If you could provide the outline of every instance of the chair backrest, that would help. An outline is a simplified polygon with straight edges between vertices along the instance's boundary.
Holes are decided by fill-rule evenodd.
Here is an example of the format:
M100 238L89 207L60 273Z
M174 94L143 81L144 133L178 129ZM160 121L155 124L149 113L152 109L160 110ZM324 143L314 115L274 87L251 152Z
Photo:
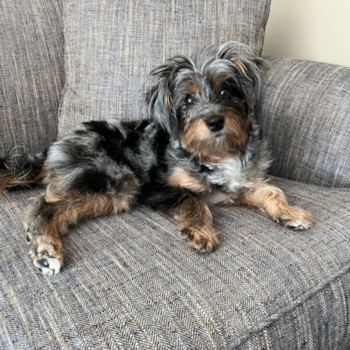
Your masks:
M5 155L15 145L23 146L28 152L36 152L43 149L57 137L57 119L59 102L64 81L64 46L62 12L63 8L62 0L52 0L48 1L36 0L17 0L15 1L6 1L6 6L1 4L0 27L1 38L0 43L0 157Z
M324 186L341 187L350 187L350 68L323 63L286 58L267 58L271 64L271 68L265 77L256 115L268 139L273 155L275 159L271 168L271 174L285 178Z
M149 72L173 55L188 54L203 46L214 43L218 44L230 40L236 40L251 46L258 56L261 52L270 6L270 0L258 1L224 0L220 1L206 0L179 0L175 1L159 0L125 0L121 1L111 0L88 0L82 1L66 0L64 13L66 74L67 81L65 86L59 123L59 133L63 134L79 122L95 119L121 118L130 120L140 118L143 105L143 93Z

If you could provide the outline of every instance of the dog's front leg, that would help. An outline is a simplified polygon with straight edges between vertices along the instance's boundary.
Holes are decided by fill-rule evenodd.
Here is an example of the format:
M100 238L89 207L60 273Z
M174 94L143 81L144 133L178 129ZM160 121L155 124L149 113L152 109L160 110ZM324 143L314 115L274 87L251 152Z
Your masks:
M234 201L233 205L241 206L245 206L256 209L260 209L268 213L273 220L282 225L294 230L304 230L310 228L315 220L310 213L299 208L289 205L287 199L282 190L264 182L257 182L253 187L245 191L238 199Z
M199 199L192 197L186 199L169 213L179 221L180 225L180 233L182 237L186 239L189 246L201 252L212 251L218 244L217 233L213 227L213 220L212 215L207 205Z

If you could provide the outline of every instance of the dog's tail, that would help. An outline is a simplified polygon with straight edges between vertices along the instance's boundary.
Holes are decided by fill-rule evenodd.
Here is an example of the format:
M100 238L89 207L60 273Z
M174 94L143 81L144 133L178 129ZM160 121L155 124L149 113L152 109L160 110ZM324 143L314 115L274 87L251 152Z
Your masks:
M8 188L19 186L25 186L39 183L46 177L46 171L43 167L47 156L47 151L46 151L32 155L25 154L19 147L14 147L5 158L0 158L0 195L3 195L5 190Z

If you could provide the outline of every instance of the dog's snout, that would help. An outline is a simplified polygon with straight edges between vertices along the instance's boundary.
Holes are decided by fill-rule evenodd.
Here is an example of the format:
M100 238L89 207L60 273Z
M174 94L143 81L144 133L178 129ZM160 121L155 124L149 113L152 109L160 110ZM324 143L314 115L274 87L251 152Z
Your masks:
M214 132L219 131L223 129L225 123L225 119L223 115L216 115L211 117L206 120L206 124L209 129Z

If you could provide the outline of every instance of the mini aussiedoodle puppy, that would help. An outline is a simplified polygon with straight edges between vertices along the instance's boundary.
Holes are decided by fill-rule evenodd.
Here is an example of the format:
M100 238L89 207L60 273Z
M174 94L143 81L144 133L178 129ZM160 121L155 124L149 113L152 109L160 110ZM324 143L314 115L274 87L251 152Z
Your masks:
M7 187L32 183L42 183L46 185L46 193L39 195L30 205L24 222L27 240L34 265L45 275L52 275L59 272L63 262L63 251L60 237L65 234L70 226L85 218L130 210L136 203L144 203L168 213L179 221L181 236L186 238L189 246L199 251L212 251L218 244L218 237L208 205L243 206L260 209L268 213L275 222L294 230L308 229L314 221L309 213L289 205L282 191L263 180L270 163L270 157L260 129L254 120L254 105L259 92L260 74L259 66L262 60L253 56L245 45L234 42L228 42L219 47L206 47L191 57L177 56L170 59L150 73L158 83L145 94L150 119L134 122L126 122L115 120L86 122L78 126L60 140L52 144L46 152L30 156L19 153L16 148L11 151L8 157L0 162L0 188L1 192Z

